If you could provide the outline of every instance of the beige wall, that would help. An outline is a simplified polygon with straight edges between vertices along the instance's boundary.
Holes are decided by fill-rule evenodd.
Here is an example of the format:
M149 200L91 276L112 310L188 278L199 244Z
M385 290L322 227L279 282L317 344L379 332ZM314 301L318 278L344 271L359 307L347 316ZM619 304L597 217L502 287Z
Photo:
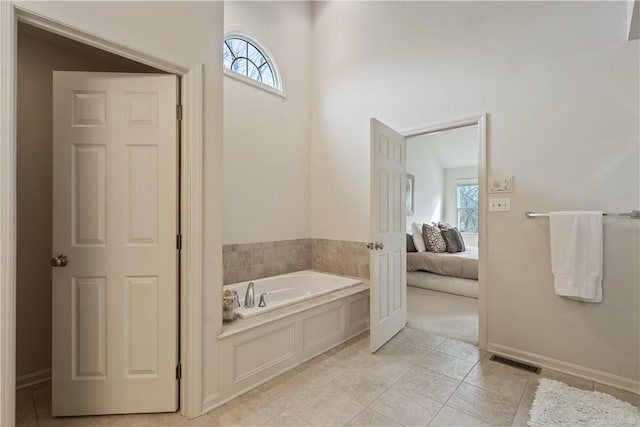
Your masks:
M21 25L18 40L18 78L17 179L17 250L17 301L16 372L18 377L27 374L51 368L51 268L48 263L52 248L52 148L51 144L52 126L52 70L83 71L154 72L150 68L61 38L28 26Z
M488 112L487 175L515 175L510 212L487 214L487 337L489 344L537 355L635 381L640 380L640 272L638 267L640 222L627 219L605 219L604 303L583 304L554 295L550 267L548 220L524 218L525 210L592 210L627 211L640 207L639 170L639 40L625 41L626 4L622 2L325 2L314 4L312 106L311 235L318 238L366 241L369 237L369 117L375 117L400 130Z
M307 2L226 2L225 7L225 31L243 31L263 43L277 63L284 80L286 99L229 77L224 77L224 244L231 244L309 238L309 134L311 5Z

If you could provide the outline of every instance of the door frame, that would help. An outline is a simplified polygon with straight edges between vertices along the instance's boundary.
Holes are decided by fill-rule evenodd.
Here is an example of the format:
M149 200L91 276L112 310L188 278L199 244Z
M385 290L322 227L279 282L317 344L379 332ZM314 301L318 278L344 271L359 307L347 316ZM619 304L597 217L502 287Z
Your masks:
M16 165L17 33L18 20L53 33L156 68L181 77L181 103L183 107L183 117L181 127L180 201L182 245L180 268L180 362L182 366L182 377L180 387L180 412L189 419L202 414L202 314L203 232L203 65L193 63L168 52L162 47L119 28L107 26L100 22L88 22L85 17L73 14L54 3L1 1L0 6L0 136L0 425L13 425L15 420L16 272Z
M487 170L487 120L488 114L483 113L454 120L407 129L400 132L406 138L439 131L443 131L466 126L477 125L478 133L478 173L479 207L479 235L478 248L479 252L478 275L478 283L479 301L478 305L479 317L479 334L478 347L482 350L486 349L487 343L486 317L487 297L486 276L487 254L487 192L486 188Z

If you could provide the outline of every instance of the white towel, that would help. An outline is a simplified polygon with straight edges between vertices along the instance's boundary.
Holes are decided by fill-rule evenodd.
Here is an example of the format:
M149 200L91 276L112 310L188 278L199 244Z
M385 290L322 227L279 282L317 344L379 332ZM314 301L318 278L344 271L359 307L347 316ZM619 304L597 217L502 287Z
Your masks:
M550 212L550 232L552 272L554 276L554 285L556 294L582 301L597 303L602 302L603 239L603 225L602 212Z

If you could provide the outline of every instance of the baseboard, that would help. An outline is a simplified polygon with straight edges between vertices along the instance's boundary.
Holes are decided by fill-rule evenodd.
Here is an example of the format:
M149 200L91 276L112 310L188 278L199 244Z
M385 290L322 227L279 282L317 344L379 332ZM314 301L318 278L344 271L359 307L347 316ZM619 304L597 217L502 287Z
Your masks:
M508 357L524 362L545 368L554 370L603 384L635 393L640 395L640 381L620 376L602 371L563 361L513 348L493 343L488 343L486 350L489 352Z
M211 411L221 405L219 402L221 395L219 392L206 397L202 402L202 410L201 415L203 415Z
M47 381L51 379L51 368L46 369L27 374L16 377L16 389L20 389L24 388Z

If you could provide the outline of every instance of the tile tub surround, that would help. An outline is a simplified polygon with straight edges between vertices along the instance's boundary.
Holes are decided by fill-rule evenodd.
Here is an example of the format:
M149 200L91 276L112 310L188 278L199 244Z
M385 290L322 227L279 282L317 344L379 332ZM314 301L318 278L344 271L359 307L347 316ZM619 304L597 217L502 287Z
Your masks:
M417 425L430 426L477 426L500 425L525 426L540 376L501 365L495 369L487 353L464 351L468 344L414 330L395 337L378 352L370 355L368 334L363 334L321 355L237 398L209 413L190 421L177 414L145 414L51 419L49 383L18 391L16 402L18 410L17 426L60 425L88 426L107 425L142 426L149 425L212 426L262 425L269 426L324 426L331 425L364 426L382 425L387 426ZM583 379L543 369L541 376L553 378L573 386L606 392L639 406L638 395L622 396L620 390L610 389ZM431 383L419 383L415 378L436 378L441 385L437 391ZM471 364L460 365L455 378L447 375L450 366L474 360ZM496 386L499 377L504 377L507 386ZM435 359L427 357L435 352L443 355ZM414 345L416 341L429 344Z
M310 239L289 240L240 244L229 244L223 246L223 285L263 278L303 270L311 269L311 243Z
M315 270L324 271L335 274L359 277L368 279L370 276L370 250L366 248L366 242L360 242L320 239L311 239L311 268Z
M365 246L366 242L358 242L322 239L308 238L300 239L242 244L229 244L223 246L223 285L263 278L298 271L312 269L329 273L364 278L369 278L369 262L370 252Z

